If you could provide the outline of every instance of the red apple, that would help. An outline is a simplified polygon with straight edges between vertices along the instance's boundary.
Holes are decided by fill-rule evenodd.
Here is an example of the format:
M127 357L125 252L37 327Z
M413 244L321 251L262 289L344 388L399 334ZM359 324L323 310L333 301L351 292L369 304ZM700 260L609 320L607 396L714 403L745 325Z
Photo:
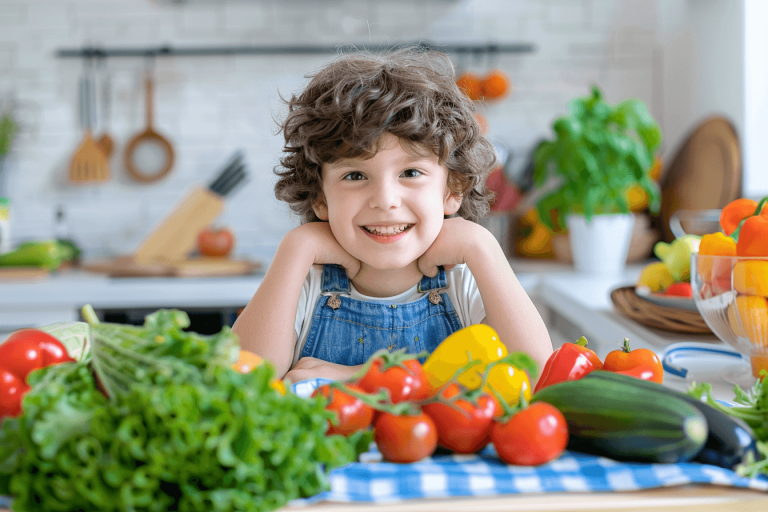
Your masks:
M198 236L197 243L198 250L202 256L217 257L223 257L228 255L231 251L234 245L234 234L230 229L225 227L217 228L210 226L200 231Z

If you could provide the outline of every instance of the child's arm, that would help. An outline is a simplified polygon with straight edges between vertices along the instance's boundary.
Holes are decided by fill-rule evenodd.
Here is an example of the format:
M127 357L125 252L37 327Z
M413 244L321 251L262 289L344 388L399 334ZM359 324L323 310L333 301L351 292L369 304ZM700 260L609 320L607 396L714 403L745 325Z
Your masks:
M419 268L426 275L437 275L437 265L444 265L466 263L476 280L486 313L486 323L495 329L509 351L522 351L534 358L541 370L552 351L552 344L543 320L527 294L517 279L501 247L489 231L475 223L461 218L451 218L444 221L443 227L435 242L419 260Z
M344 266L351 278L359 271L360 262L343 250L333 236L327 223L315 222L302 225L292 230L283 238L259 288L237 319L232 329L240 338L241 347L271 361L276 367L278 376L282 378L291 368L296 335L295 322L302 287L312 264L335 263Z

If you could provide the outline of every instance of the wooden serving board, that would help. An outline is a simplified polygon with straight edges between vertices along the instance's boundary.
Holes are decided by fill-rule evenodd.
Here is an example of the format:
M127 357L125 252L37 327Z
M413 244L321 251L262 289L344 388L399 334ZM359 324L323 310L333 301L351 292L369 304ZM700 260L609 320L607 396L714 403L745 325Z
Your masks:
M19 267L0 267L0 281L13 280L37 280L49 278L50 274L48 270L38 267L17 266Z
M163 261L141 262L129 256L123 256L107 259L85 262L80 266L83 270L96 273L106 274L112 277L201 277L247 275L258 271L261 267L260 263L247 260L236 260L225 258L192 258L175 261Z

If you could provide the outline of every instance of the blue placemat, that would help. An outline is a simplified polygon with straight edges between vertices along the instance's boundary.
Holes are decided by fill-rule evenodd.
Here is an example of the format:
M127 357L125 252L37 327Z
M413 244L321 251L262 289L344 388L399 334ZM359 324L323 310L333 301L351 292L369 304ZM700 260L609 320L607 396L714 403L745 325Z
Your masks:
M308 499L294 500L291 505L301 506L323 501L356 502L389 502L413 499L527 493L558 492L599 492L626 491L693 484L709 484L749 488L768 492L768 476L760 476L752 479L738 476L735 472L714 466L695 463L663 464L624 463L605 458L568 451L555 461L536 467L509 466L499 460L491 444L478 455L439 455L409 465L383 462L357 462L333 470L330 475L331 489ZM364 456L372 458L376 455L374 450Z

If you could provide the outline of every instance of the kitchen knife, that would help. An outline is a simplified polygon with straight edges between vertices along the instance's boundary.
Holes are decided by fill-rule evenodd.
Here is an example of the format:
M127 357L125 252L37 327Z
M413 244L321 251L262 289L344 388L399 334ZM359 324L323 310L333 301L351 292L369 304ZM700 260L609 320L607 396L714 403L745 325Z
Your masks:
M177 262L185 259L195 246L199 232L213 221L223 210L225 197L245 181L247 175L241 153L237 152L207 187L195 186L189 193L172 211L145 239L134 253L133 258L137 263L164 262Z

